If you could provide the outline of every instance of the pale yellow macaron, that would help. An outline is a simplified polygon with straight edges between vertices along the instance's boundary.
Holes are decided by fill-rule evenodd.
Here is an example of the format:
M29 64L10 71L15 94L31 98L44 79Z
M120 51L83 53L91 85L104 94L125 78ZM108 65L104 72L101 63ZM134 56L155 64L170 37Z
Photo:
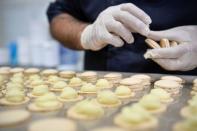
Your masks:
M62 91L66 86L67 88L67 83L64 81L58 81L53 84L51 86L50 90L53 91L58 91L56 92Z
M188 102L189 104L189 105L182 108L181 111L181 115L186 118L194 116L197 116L197 101L196 103L197 99L197 96L195 96Z
M197 79L196 77L193 81L193 85L196 86L197 86Z
M123 129L115 126L104 126L106 127L102 127L91 130L93 131L127 131Z
M0 67L0 70L10 71L11 67L5 66L4 67Z
M178 82L180 84L182 84L186 82L181 78L177 76L172 76L168 75L170 76L163 76L162 75L161 80L170 80Z
M191 117L190 117L182 121L175 124L173 128L173 131L196 131L197 127L197 117L195 116Z
M0 68L0 75L4 75L9 76L10 74L10 69L6 69Z
M44 85L47 83L41 79L36 79L31 81L30 81L26 86L30 88L34 88L35 86Z
M16 106L20 105L25 104L29 101L29 98L24 95L26 94L22 91L16 88L12 88L12 89L6 91L5 97L0 99L0 103L3 105L10 106Z
M28 84L35 80L40 80L41 78L41 76L37 74L32 74L34 75L30 75L27 79L25 83Z
M3 77L5 82L7 82L10 76L10 71L8 70L4 70L0 69L0 73L1 77Z
M64 105L60 102L59 101L56 96L55 94L50 92L51 93L44 94L44 95L37 98L36 99L34 102L28 105L28 109L31 111L38 112L44 112L55 111L61 109L63 106Z
M122 78L122 74L120 73L107 73L109 74L104 75L104 79L108 80L110 82L115 85L118 85L120 81Z
M126 99L131 98L135 96L135 93L133 92L132 91L129 87L125 86L118 86L115 91L115 93L118 97L120 99Z
M97 87L91 83L86 83L80 88L79 93L79 94L84 95L96 95L98 91Z
M81 120L93 120L101 118L104 114L104 111L102 107L93 101L91 100L84 100L82 101L77 103L72 107L68 110L67 115L68 117Z
M166 106L161 103L160 99L158 99L158 97L154 95L148 94L150 95L146 95L141 98L139 102L138 102L140 106L141 106L145 109L152 114L159 114L164 112L165 110L166 112Z
M143 74L134 74L136 75L132 75L131 78L134 78L142 80L142 84L145 86L150 86L151 82L151 77L149 75Z
M182 85L175 81L171 80L159 80L154 83L154 88L161 88L165 90L171 94L171 95L174 94L179 94L179 92L182 87Z
M74 78L70 79L68 86L72 87L76 88L74 87L78 87L82 86L83 82L80 78L76 77L72 77Z
M58 73L60 74L59 75L61 78L70 79L74 77L76 77L76 72L74 71L62 71Z
M194 95L196 94L197 90L197 78L193 80L193 85L191 94Z
M75 122L71 120L63 118L59 118L55 117L56 118L49 118L45 119L37 120L31 123L30 124L28 128L28 131L77 131L77 126Z
M23 73L25 69L20 67L15 67L17 68L11 68L10 71L11 74L19 73Z
M58 95L58 100L60 100L62 102L73 102L82 100L83 98L84 97L80 96L76 90L70 87L65 87L61 93L59 97Z
M37 85L39 86L35 86L32 91L27 94L27 96L32 97L30 98L35 98L45 95L43 94L47 94L49 91L49 87L46 85Z
M13 74L11 78L24 78L24 73L22 72L17 73Z
M96 100L102 107L113 108L115 108L121 105L121 101L116 95L116 94L109 90L104 90L99 92L98 92Z
M42 71L41 74L42 76L47 77L51 75L57 75L58 73L59 72L55 69L46 69Z
M40 73L40 69L36 68L29 68L24 70L24 74L28 76L36 74L39 74Z
M144 87L141 79L131 78L125 78L120 81L120 85L126 86L133 90L134 91L139 91L143 90Z
M8 82L6 85L6 91L7 91L13 88L16 88L22 91L26 90L25 89L24 85L20 83Z
M61 80L58 76L54 75L50 75L46 80L47 83L49 84L53 84Z
M0 127L5 127L10 128L8 127L18 126L23 123L27 121L29 118L30 120L31 115L30 112L29 112L25 110L9 110L5 111L1 111L0 114Z
M127 130L137 131L154 130L158 125L158 120L154 117L142 107L136 104L132 105L134 106L128 107L124 107L121 111L121 113L117 114L114 119L114 123L118 126Z
M24 83L24 79L20 77L14 77L10 78L10 81L14 83L23 84Z
M101 79L97 80L96 84L95 84L98 89L100 90L101 89L105 89L112 88L113 87L112 82L111 84L108 80L104 79Z
M84 81L90 83L95 83L97 79L98 75L97 77L97 72L91 71L85 71L85 72L77 74L77 76L83 80Z
M159 88L154 88L156 89L152 89L150 94L155 96L158 97L163 104L168 104L172 102L174 101L172 100L174 100L168 92L163 89Z

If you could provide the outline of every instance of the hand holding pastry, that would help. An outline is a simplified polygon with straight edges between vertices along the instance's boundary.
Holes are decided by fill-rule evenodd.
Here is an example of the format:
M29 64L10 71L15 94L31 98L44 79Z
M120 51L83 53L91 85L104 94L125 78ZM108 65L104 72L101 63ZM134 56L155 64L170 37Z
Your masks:
M195 61L195 60L197 56L197 42L196 44L197 38L196 39L197 30L197 26L181 26L179 27L173 28L168 30L160 31L150 31L148 37L154 40L160 40L163 38L167 38L167 39L176 41L183 44L180 44L180 45L168 48L160 48L149 50L145 53L146 58L150 58L162 67L167 70L171 70L171 71L175 70L184 71L191 70L197 67L197 61Z

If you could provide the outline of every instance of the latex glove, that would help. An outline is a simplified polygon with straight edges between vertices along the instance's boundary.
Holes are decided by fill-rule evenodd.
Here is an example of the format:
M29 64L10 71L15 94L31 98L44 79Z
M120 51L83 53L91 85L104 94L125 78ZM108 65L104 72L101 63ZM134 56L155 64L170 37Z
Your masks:
M83 31L81 35L81 44L84 49L97 50L99 50L104 47L108 44L110 44L116 47L120 47L124 44L123 40L124 40L128 43L133 43L134 39L131 33L132 32L137 32L143 35L147 35L149 31L149 25L151 21L150 17L143 11L134 5L130 3L126 4L122 4L117 6L112 6L101 12L94 23L87 26Z
M170 40L174 40L183 43L179 45L174 47L166 48L153 49L149 50L145 53L146 58L150 58L162 67L167 70L176 71L174 70L181 71L186 71L191 70L197 67L197 26L180 26L182 27L178 27L167 30L161 31L150 31L148 38L151 38L158 41L163 38L166 38Z

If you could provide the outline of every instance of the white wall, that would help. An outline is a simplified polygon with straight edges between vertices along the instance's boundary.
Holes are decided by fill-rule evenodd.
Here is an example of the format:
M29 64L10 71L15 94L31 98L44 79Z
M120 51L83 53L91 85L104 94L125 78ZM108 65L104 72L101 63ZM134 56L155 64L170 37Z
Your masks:
M32 23L36 21L42 21L44 24L45 27L48 23L47 22L46 11L47 7L52 0L0 0L0 43L1 45L7 43L11 40L13 40L17 38L18 37L22 36L27 37L25 36L29 35L30 28L29 28L31 24Z
M48 7L50 2L55 1L53 0L0 0L0 49L1 49L5 48L8 43L14 40L14 41L19 39L20 38L26 38L32 42L29 43L34 43L34 41L41 42L43 40L51 46L52 45L48 43L50 42L54 43L53 42L50 35L48 25L49 27L48 22L46 14L46 11ZM25 63L25 58L27 60L31 58L31 61L35 62L34 61L32 54L38 54L36 53L31 53L29 56L30 51L26 51L28 49L32 50L32 48L24 48L30 45L24 44L21 46L22 53L18 53L22 55L21 56L19 61L24 61ZM79 59L76 65L71 65L74 69L78 70L82 70L83 68L83 53L80 53ZM67 65L63 64L65 65L60 65L60 67L66 68L70 69L70 65ZM32 52L40 52L36 50ZM45 52L46 51L41 51L41 53ZM39 44L39 46L45 44ZM46 56L43 53L42 56ZM44 61L48 62L48 59ZM49 53L46 57L48 57ZM52 53L53 55L53 52L49 52ZM28 58L25 57L28 56Z

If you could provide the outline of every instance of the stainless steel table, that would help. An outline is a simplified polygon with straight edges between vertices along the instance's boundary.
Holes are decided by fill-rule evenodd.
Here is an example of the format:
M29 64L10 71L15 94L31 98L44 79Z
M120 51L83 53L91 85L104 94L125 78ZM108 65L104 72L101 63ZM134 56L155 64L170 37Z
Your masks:
M179 113L180 113L180 109L187 104L187 100L191 98L190 93L192 85L192 82L194 78L197 78L197 76L179 76L182 78L185 80L186 80L186 84L184 84L184 86L182 90L182 94L178 97L176 99L167 109L167 111L160 116L159 117L159 126L157 129L157 131L171 131L174 124L182 119ZM118 113L125 105L123 106L122 106L116 110L113 110L107 111L107 113L104 117L99 120L87 122L85 121L76 121L76 122L78 125L78 131L90 131L95 128L114 125L112 120L113 120L114 115ZM28 126L30 123L39 119L43 119L55 117L66 117L66 111L68 107L69 106L65 106L63 109L58 112L54 114L48 113L32 113L32 118L28 121L24 123L13 127L7 128L0 128L0 131L27 131L28 127ZM161 74L147 74L149 75L154 79L153 81L157 80L158 79L162 76L164 76ZM6 110L10 110L13 108L9 108L1 106L0 107L0 111ZM124 77L127 77L133 75L133 73L122 73ZM99 72L99 76L101 77L108 72ZM131 102L126 105L128 105L133 103L135 102ZM27 108L24 106L22 107L18 107L21 108Z

